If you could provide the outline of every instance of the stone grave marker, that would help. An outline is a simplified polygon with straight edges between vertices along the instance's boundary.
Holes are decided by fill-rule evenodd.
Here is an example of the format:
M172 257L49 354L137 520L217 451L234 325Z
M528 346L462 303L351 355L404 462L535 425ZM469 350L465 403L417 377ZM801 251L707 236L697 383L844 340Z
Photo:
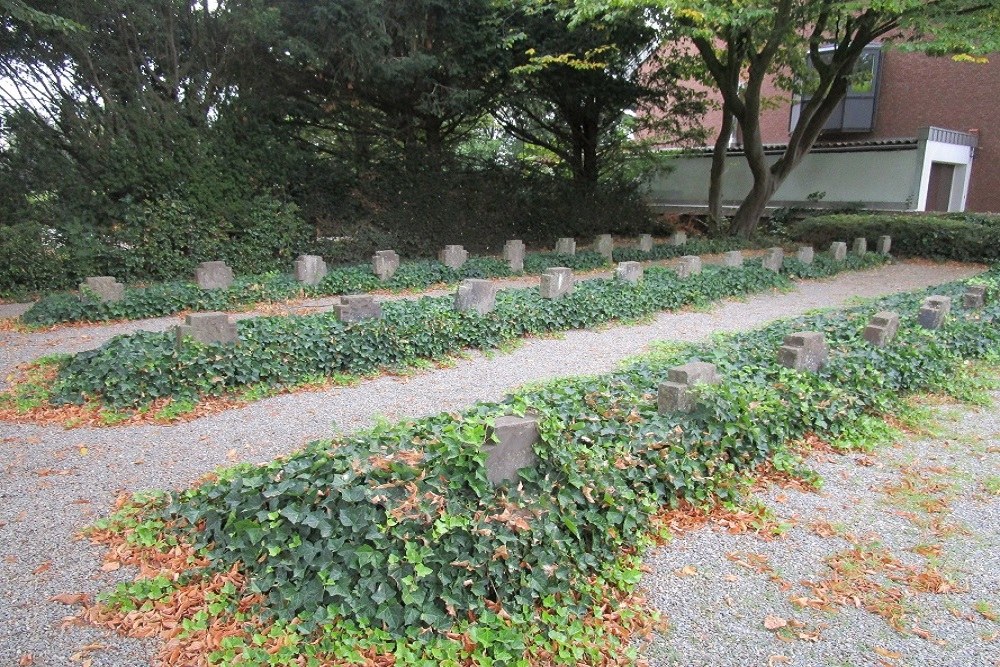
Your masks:
M559 298L572 292L574 284L574 277L571 269L564 267L554 267L545 270L541 277L540 288L540 293L542 298L553 299Z
M503 251L503 259L507 261L512 272L519 273L524 271L524 260L526 252L525 244L519 239L509 240L505 243Z
M177 325L175 331L177 344L181 345L187 337L197 342L204 344L228 344L237 342L239 339L235 322L232 322L226 313L193 313L186 316L185 324Z
M806 371L815 372L825 366L829 358L829 350L822 333L816 332L801 332L786 336L783 345L779 348L778 357L778 364L797 371Z
M493 310L496 302L497 286L492 281L484 279L466 279L461 282L456 292L455 305L455 310L459 312L475 311L481 315L485 315Z
M298 257L294 264L296 280L303 284L313 286L318 285L327 273L327 265L320 255L303 255Z
M643 234L639 236L638 246L640 251L648 253L653 251L653 239L651 234Z
M373 271L383 282L391 279L400 266L400 257L394 250L382 250L376 252L373 258Z
M830 249L830 254L835 261L845 261L847 254L847 246L846 242L832 242Z
M576 242L574 238L569 238L565 237L557 239L555 250L556 254L568 255L572 256L576 254Z
M230 287L234 279L234 275L232 269L223 261L209 261L200 263L195 270L195 281L200 288L205 289L226 289Z
M889 255L891 251L892 240L891 236L885 235L879 237L877 244L877 252L882 255Z
M852 251L854 255L863 257L867 252L867 239L863 237L857 237L854 241Z
M742 267L744 259L741 251L736 250L723 253L723 266L731 268L737 268Z
M605 259L610 263L613 259L614 240L611 234L602 234L597 237L594 245L595 251L605 257Z
M493 427L488 428L483 449L486 453L486 467L487 477L492 484L498 485L506 481L517 481L517 471L536 465L538 459L533 448L540 439L537 419L530 417L521 417L510 415L497 418Z
M695 255L681 256L676 270L679 277L684 278L700 274L702 270L702 262L700 257Z
M978 309L984 307L986 299L986 295L987 289L985 285L968 285L963 297L963 304L966 309Z
M783 265L784 257L783 249L779 247L773 247L768 249L762 259L762 263L763 267L776 273L780 272Z
M670 237L669 244L673 246L680 246L686 244L687 240L686 232L682 231L675 231Z
M333 306L333 310L340 321L347 323L354 323L369 319L381 319L382 315L381 304L369 295L348 295L340 297L340 303Z
M636 284L642 279L643 273L643 268L641 263L636 261L625 261L618 264L615 273L615 278L620 281Z
M468 259L469 254L462 245L447 245L438 253L438 258L440 262L453 269L460 269Z
M814 250L812 246L802 245L797 250L796 258L802 263L810 266L814 260Z
M706 362L694 361L668 370L668 381L660 384L658 390L658 411L662 414L677 412L687 413L693 410L695 406L695 398L690 389L697 384L715 384L719 382L719 377L715 365Z
M923 303L918 315L918 322L923 328L931 330L939 329L943 324L951 309L951 298L945 296L935 295L926 298Z
M114 277L108 276L98 276L94 277L87 277L84 283L79 284L79 289L81 293L81 299L94 298L103 303L113 303L121 301L124 297L124 285L116 281Z
M883 311L874 315L865 329L863 335L866 341L877 347L886 347L895 337L897 333L899 325L899 315L893 312Z

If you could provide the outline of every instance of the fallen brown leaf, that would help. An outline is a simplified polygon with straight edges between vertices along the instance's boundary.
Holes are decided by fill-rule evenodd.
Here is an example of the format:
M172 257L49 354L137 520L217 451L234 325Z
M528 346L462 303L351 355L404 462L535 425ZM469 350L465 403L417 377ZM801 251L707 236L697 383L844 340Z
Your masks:
M51 569L52 565L51 561L45 561L33 570L32 573L34 575L38 575L43 573Z
M23 654L19 660L18 665L20 667L29 667L34 664L34 658L32 654Z
M60 603L66 605L73 605L86 603L90 597L87 594L80 592L78 593L65 593L54 596L50 598L50 601Z
M772 615L765 616L764 623L765 628L772 631L780 629L788 626L788 620L784 618Z
M879 647L874 648L875 653L883 657L895 660L902 658L902 654L897 652L892 651Z

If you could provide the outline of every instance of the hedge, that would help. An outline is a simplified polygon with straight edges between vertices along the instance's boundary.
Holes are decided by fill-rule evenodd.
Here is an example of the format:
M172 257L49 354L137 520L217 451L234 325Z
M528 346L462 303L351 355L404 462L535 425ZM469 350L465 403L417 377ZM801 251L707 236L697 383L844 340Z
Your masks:
M925 257L935 259L992 263L1000 260L1000 216L968 214L931 214L873 213L818 216L794 224L789 231L792 238L812 244L819 249L826 249L833 241L849 241L858 237L867 237L870 246L876 242L879 236L888 235L892 236L892 254L899 256Z
M821 254L811 267L790 259L782 276L763 268L759 261L749 261L741 268L707 267L701 275L682 280L670 269L650 267L638 285L610 279L580 281L572 294L556 300L543 299L536 288L501 290L495 310L484 317L472 312L455 312L453 297L427 297L383 303L383 318L345 325L332 313L299 316L254 318L237 322L240 342L234 345L203 345L191 342L178 348L172 333L141 332L115 338L95 350L81 352L63 363L52 391L53 404L82 403L96 399L112 407L139 407L164 396L191 401L251 387L285 387L345 373L366 374L383 368L409 365L420 359L438 359L466 348L493 349L508 341L533 334L587 327L617 319L634 319L660 311L788 285L787 275L830 275L841 270L875 266L886 258L872 254L838 263Z
M956 390L963 359L1000 359L1000 307L994 298L1000 286L1000 268L978 279L990 285L991 301L981 312L961 308L962 282L882 299L864 306L798 318L700 345L687 345L647 356L607 375L563 380L516 391L502 403L482 403L463 411L407 421L317 443L268 465L236 465L196 488L168 494L102 524L150 547L189 542L209 563L174 582L163 576L156 595L166 599L176 587L232 569L247 577L246 589L231 588L213 599L217 622L252 629L226 638L211 659L224 664L317 665L374 654L394 654L397 665L488 664L528 665L527 656L547 655L551 664L575 664L602 639L587 635L584 649L574 644L589 612L615 606L594 583L608 577L607 564L644 547L653 515L681 501L696 503L737 498L740 479L766 462L788 472L802 465L785 445L812 433L835 444L886 429L873 416L901 411L906 395L927 390ZM537 414L541 435L536 466L521 471L518 481L495 488L486 479L482 446L495 419L504 414ZM699 388L698 408L690 414L658 414L654 396L669 367L695 359L716 363L723 382ZM823 331L831 348L831 362L818 373L799 373L777 365L775 352L786 334L800 330ZM957 304L943 329L928 332L915 323L921 299L930 292L952 296ZM868 345L861 333L872 314L885 309L901 313L898 338L885 349ZM126 612L148 602L148 579L101 596L103 602ZM626 652L626 639L608 633L605 650ZM618 586L633 586L637 579L619 575ZM273 623L266 631L252 618Z
M470 258L460 269L452 269L437 261L421 260L402 263L394 276L386 282L380 281L368 264L333 268L317 286L304 286L288 275L273 273L238 278L230 288L221 290L204 290L189 282L166 282L142 288L126 288L123 301L106 303L69 293L51 295L42 299L21 316L21 323L35 326L47 326L65 322L93 322L166 316L184 311L229 311L243 309L257 303L300 298L363 293L379 290L425 289L437 284L453 284L465 278L500 278L514 275L505 261L491 257ZM572 256L552 253L528 253L525 259L525 274L538 274L550 267L563 266L582 271L597 269L606 266L605 258L595 252L585 251ZM696 239L683 246L657 244L650 254L622 249L615 252L616 257L634 259L637 253L645 259L661 259L687 254L701 254L739 248L743 243L732 238L722 241Z

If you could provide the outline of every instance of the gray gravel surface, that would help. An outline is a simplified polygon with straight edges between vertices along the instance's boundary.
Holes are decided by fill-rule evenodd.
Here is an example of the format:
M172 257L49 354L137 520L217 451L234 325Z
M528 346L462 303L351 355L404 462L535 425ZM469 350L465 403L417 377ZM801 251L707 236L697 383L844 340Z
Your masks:
M700 340L716 331L753 328L775 318L796 315L815 308L839 305L854 296L873 296L912 289L973 275L978 269L966 266L905 263L803 284L788 293L772 293L724 303L710 311L662 314L648 324L569 332L563 338L530 340L511 353L488 356L473 354L450 367L401 378L384 377L352 387L274 397L243 408L172 426L65 430L61 428L0 424L0 601L0 666L15 665L25 654L33 657L32 665L65 665L89 643L102 646L89 653L93 667L149 664L152 645L86 628L61 628L62 620L74 610L48 600L57 594L83 592L92 595L124 576L122 572L100 573L101 553L73 535L96 517L107 513L119 491L183 486L216 467L240 460L265 461L333 431L350 431L371 425L376 414L395 419L461 408L479 400L497 400L518 384L568 375L609 371L624 357L642 351L651 340ZM137 322L122 325L68 329L32 335L0 333L0 373L7 374L16 363L48 353L92 348L97 338L135 329Z
M995 485L1000 483L1000 415L995 406L978 409L963 407L935 410L947 431L937 437L910 437L870 454L816 455L810 461L825 481L819 493L774 488L760 498L789 529L780 539L766 540L751 534L735 535L706 528L683 536L647 556L648 572L641 581L654 607L664 612L670 627L644 650L652 667L738 666L777 665L802 666L995 667L1000 664L1000 622L986 618L974 609L978 602L1000 614L1000 500ZM936 594L908 590L877 572L868 579L906 592L903 632L895 631L883 617L848 605L831 612L796 607L790 598L815 595L802 581L818 582L834 573L823 560L858 543L885 548L903 564L922 569L932 565L956 583L956 591ZM887 490L917 474L949 488L907 497ZM802 628L771 631L764 626L767 616L806 624ZM917 504L921 498L943 498L947 506L943 511L927 512ZM946 536L928 526L932 518L968 532ZM911 550L920 545L941 545L940 556L923 556ZM737 562L754 564L753 558L763 558L771 572L762 572ZM818 636L796 637L801 632ZM827 523L817 532L817 522Z

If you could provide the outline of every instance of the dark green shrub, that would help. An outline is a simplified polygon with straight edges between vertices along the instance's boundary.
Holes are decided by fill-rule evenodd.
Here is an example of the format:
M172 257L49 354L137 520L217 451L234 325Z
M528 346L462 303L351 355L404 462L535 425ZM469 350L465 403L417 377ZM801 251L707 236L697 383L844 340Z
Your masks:
M871 249L880 235L890 235L892 239L892 252L895 256L992 263L1000 259L1000 217L980 214L946 214L869 213L861 214L820 216L804 220L794 225L790 231L792 238L813 244L819 249L825 249L834 241L850 242L856 237L866 237Z

